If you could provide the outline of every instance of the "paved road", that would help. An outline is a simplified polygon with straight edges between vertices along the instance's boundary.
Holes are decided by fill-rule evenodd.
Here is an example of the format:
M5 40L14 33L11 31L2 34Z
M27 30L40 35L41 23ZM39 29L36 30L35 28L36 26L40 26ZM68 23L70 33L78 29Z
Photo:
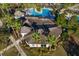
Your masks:
M16 48L21 55L22 56L26 56L25 52L23 51L19 44L20 43L17 43L13 37L14 36L10 36L10 39L14 44Z

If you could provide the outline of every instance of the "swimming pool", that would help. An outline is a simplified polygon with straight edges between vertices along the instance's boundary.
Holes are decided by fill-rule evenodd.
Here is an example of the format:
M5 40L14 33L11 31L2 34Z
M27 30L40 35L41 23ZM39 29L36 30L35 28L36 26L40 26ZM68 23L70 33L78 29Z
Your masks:
M29 11L25 12L29 14L27 15L39 17L43 17L55 19L55 16L51 13L54 11L49 8L43 8L39 11L38 12L36 8L31 8L29 9L27 10Z

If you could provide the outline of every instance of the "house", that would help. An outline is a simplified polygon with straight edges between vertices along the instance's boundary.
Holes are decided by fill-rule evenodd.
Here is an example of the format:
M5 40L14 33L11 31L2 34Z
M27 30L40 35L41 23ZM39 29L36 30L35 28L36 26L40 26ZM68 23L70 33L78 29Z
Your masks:
M24 13L20 11L17 11L14 13L15 19L20 19L18 18L24 17Z
M51 44L49 44L48 39L46 38L46 36L43 35L43 34L41 34L44 30L40 29L38 30L39 31L38 33L40 33L40 40L37 40L37 41L32 38L32 35L29 37L26 38L25 41L27 45L29 45L29 47L47 47L47 48L51 46ZM62 31L60 27L50 28L50 32L49 35L51 35L52 34L56 36L56 39L58 39L60 36L62 32ZM40 30L40 31L39 31ZM33 33L32 34L33 34Z
M25 38L25 41L27 45L30 47L48 47L51 46L51 44L49 44L48 39L46 38L46 35L44 35L44 33L47 33L48 35L52 35L52 34L56 36L56 38L59 38L62 32L62 31L61 27L59 27L55 24L55 22L49 19L47 20L47 18L38 18L38 17L27 17L27 20L23 23L28 24L29 26L24 26L21 28L21 34L23 36L26 35L31 32L32 35L30 35L30 36ZM34 29L34 30L36 29L38 33L40 34L40 40L35 40L33 39L33 32L35 33L34 31L31 32L31 29ZM44 19L44 20L41 20ZM45 19L46 19L46 20ZM24 28L23 27L24 27ZM48 33L47 32L48 32Z
M28 37L25 40L26 43L29 47L49 47L50 45L45 37L45 36L43 36L42 35L40 36L41 39L39 41L36 41L32 38L32 35L30 37ZM33 34L33 33L32 33Z
M52 12L54 11L50 8L44 8L46 7L40 9L42 10L39 11L35 8L30 8L27 10L26 11L26 15L37 17L44 17L52 19L55 19L55 16Z
M3 25L3 23L0 19L0 29Z
M52 45L50 44L49 44L48 40L44 34L41 34L46 31L42 28L41 29L42 24L39 29L38 27L38 32L40 35L40 40L34 40L32 35L34 34L32 33L33 34L29 37L25 38L25 41L28 46L29 44L29 47L48 47ZM55 35L55 36L57 40L60 36L62 32L62 31L61 27L49 27L49 29L48 27L49 31L48 35L52 35L51 34ZM46 24L46 26L47 26L47 25Z
M23 37L31 32L31 28L29 27L24 26L22 27L21 28L20 32L22 36Z

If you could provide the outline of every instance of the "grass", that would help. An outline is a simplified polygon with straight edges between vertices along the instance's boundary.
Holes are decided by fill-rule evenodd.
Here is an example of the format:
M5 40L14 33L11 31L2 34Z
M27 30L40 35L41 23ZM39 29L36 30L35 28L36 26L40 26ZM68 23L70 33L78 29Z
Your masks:
M8 34L2 33L0 33L0 50L1 50L7 47L7 46Z
M62 46L58 46L60 47L57 47L56 51L53 52L53 55L56 56L67 56L67 54L63 47Z
M8 42L6 42L10 39L8 38L9 36L9 35L4 33L0 33L0 51L7 47L8 45L7 46ZM9 50L4 52L3 55L8 56L16 56L17 55L17 51L15 47L14 47L10 49Z
M9 50L4 52L3 55L8 56L18 56L18 52L16 48L14 47L10 49Z

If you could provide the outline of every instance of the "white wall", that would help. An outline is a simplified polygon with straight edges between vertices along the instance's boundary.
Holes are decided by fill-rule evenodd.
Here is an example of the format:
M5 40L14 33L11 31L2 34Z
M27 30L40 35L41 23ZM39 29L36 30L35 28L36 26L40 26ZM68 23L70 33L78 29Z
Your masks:
M41 44L29 44L30 47L41 47ZM50 45L51 44L46 44L46 47L49 47Z
M41 47L41 44L29 44L30 47Z

